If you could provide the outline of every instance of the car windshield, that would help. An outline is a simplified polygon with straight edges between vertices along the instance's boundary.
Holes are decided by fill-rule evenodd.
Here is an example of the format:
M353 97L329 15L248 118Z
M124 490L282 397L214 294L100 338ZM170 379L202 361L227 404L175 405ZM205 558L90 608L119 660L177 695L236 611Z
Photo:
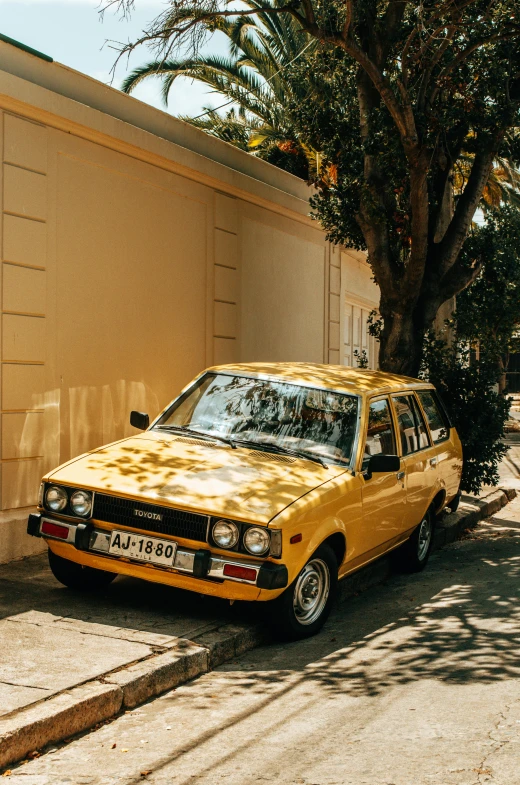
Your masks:
M186 393L167 410L154 427L184 428L222 438L253 443L264 449L276 448L294 451L345 465L351 462L358 412L358 397L354 396L277 381L224 374L206 374Z

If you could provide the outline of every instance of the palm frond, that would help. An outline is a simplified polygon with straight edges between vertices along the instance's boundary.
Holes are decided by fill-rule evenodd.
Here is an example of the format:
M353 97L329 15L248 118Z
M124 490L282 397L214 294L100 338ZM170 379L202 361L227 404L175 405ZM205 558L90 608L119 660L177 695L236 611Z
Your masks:
M203 55L183 60L164 59L150 62L132 71L123 82L122 89L129 94L143 80L154 77L162 80L162 99L167 103L174 83L180 77L190 78L208 86L211 90L234 104L232 109L223 114L214 109L205 108L203 116L197 118L181 117L186 121L205 132L282 166L286 164L289 171L304 172L307 160L309 171L316 172L320 155L301 144L292 125L289 108L293 101L306 100L308 86L291 77L289 67L305 48L314 49L319 46L318 40L309 47L309 37L290 16L267 13L272 7L281 6L283 0L243 0L243 9L259 11L256 17L243 15L238 9L237 16L219 21L219 30L227 36L229 41L229 56ZM169 15L165 12L162 21L166 35ZM300 162L297 167L294 162L297 158Z

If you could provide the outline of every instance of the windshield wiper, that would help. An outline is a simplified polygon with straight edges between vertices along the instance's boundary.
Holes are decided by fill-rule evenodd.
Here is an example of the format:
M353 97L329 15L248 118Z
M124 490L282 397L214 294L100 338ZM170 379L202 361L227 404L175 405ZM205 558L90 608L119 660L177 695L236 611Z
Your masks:
M271 451L306 459L317 463L327 469L329 468L328 464L320 457L306 451L293 449L271 442L258 442L254 440L238 439L236 440L240 445L244 444L251 445L260 450Z
M251 446L268 452L271 451L306 459L318 463L324 468L329 469L328 464L321 458L305 451L292 449L272 442L258 442L254 440L240 439L233 439L221 436L191 428L187 426L164 425L160 425L156 428L197 436L211 440L219 441L228 445L233 449L237 449L237 444Z
M200 437L221 442L231 446L232 449L236 449L236 443L230 438L221 436L191 428L187 426L165 425L158 425L157 428L190 435L194 435Z

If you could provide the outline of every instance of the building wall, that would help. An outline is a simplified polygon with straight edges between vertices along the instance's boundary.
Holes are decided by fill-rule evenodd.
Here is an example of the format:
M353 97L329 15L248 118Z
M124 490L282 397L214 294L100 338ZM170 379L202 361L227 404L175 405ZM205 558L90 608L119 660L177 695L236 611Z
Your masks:
M1 414L0 563L41 550L41 542L25 534L27 515L35 503L41 475L70 458L133 432L127 418L133 408L156 415L192 377L209 365L238 361L279 360L342 362L341 327L346 276L361 281L358 261L340 259L340 252L326 243L323 231L308 217L307 186L267 164L250 166L247 155L213 139L214 158L197 153L198 136L191 151L166 138L148 132L150 108L127 96L137 128L112 115L109 89L65 68L66 96L58 91L62 66L53 65L46 88L44 71L38 71L38 84L31 80L32 58L15 50L10 68L0 72L1 230L2 351ZM72 101L75 78L83 103ZM9 59L12 49L0 43L0 49ZM175 132L180 121L168 118ZM122 115L121 95L117 93L117 105Z

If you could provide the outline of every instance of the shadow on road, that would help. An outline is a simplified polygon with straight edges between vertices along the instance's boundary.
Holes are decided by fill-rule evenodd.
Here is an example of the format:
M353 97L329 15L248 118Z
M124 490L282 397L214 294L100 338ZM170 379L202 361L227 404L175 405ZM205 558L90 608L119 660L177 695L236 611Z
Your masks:
M196 773L175 779L175 783L204 782L216 769L220 771L242 757L260 738L278 738L289 728L312 716L327 696L354 711L356 699L377 698L401 686L424 680L455 685L499 683L520 677L520 608L519 604L520 540L515 531L503 531L504 520L487 526L485 531L436 554L426 573L412 576L395 576L337 608L321 635L304 642L265 646L219 668L216 672L160 699L169 709L169 722L186 715L192 716L194 730L146 763L161 783L176 762L190 755ZM370 721L376 720L379 702L361 700L359 705L369 708ZM209 719L218 692L220 720L215 725ZM140 778L124 778L125 785L136 785ZM229 751L229 737L237 739ZM219 751L219 738L227 751Z
M476 533L434 555L425 573L409 576L396 575L338 606L320 636L294 644L275 643L259 648L158 699L71 744L60 753L44 757L24 767L24 776L43 771L57 784L63 771L83 774L83 750L106 750L100 777L88 781L132 785L142 781L141 771L148 771L151 782L169 782L175 770L175 783L209 782L213 773L246 758L252 745L261 745L304 726L316 716L317 704L330 706L326 727L337 734L339 718L343 723L357 711L362 713L361 725L377 722L383 697L414 682L454 685L499 684L520 677L520 539L517 528L499 519L480 527ZM251 620L249 607L236 608L165 587L120 578L104 596L93 599L74 596L51 581L40 558L30 581L17 583L17 610L45 610L61 601L68 616L99 621L111 613L120 625L160 624L163 632L190 614L202 621L218 611L228 620ZM116 727L130 749L127 755L109 754ZM265 769L266 774L283 764L283 746L272 750ZM12 613L12 587L1 599L3 611ZM137 743L147 733L153 742L145 749ZM3 592L9 579L2 567L0 588ZM165 724L175 727L175 733L165 735ZM316 761L323 754L315 750Z

